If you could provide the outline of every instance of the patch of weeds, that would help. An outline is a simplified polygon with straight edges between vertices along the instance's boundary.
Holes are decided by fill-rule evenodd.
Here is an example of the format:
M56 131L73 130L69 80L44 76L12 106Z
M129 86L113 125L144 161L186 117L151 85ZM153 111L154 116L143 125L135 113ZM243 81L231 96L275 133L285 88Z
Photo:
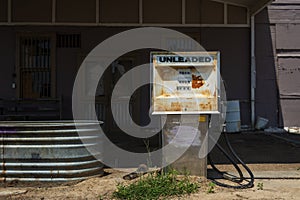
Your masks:
M215 193L215 188L216 184L212 182L211 181L208 185L208 189L207 192L208 194Z
M257 186L257 190L263 190L263 185L264 187L263 183L258 183Z
M300 168L300 167L298 167L297 169L299 172Z
M171 170L167 173L158 173L148 174L148 176L142 177L137 181L129 185L119 184L117 186L117 190L113 193L113 197L118 199L131 200L156 200L162 198L166 198L172 196L181 196L181 195L194 193L198 191L199 185L190 181L188 176L183 176L185 177L179 179L177 175L178 175L177 171Z

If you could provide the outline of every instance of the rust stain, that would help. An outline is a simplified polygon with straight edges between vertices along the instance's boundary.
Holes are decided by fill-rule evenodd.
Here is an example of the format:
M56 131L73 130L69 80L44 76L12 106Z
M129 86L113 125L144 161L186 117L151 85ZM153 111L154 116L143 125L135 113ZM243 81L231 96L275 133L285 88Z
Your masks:
M171 102L171 110L174 111L181 111L182 110L180 102Z
M155 110L160 111L165 111L165 110L164 106L160 105L156 105L155 108Z
M216 97L217 97L217 90L215 90L213 96Z
M198 88L202 87L205 83L204 79L200 76L202 75L198 76L197 76L193 74L192 77L192 88Z
M160 95L162 95L162 97L165 93L164 89L161 89Z
M207 89L207 90L202 91L201 94L205 96L211 96L211 94L210 90Z
M215 72L217 70L218 62L217 64L217 60L214 55L214 59L213 63L214 67L213 65L213 71Z
M167 93L166 93L164 89L161 89L160 95L164 97L170 97L171 95Z
M208 110L212 110L212 106L213 107L211 103L209 101L208 103L204 104L206 103L201 103L199 104L200 110L206 110L204 111Z

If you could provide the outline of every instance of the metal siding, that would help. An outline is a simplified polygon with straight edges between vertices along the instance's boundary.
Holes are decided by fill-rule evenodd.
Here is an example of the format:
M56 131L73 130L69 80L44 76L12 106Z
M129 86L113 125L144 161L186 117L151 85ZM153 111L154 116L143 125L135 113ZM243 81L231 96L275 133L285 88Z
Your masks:
M300 74L300 56L299 54L299 58L279 58L278 61L279 59L278 65L279 63L278 70L278 77L279 81L278 82L281 96L290 97L296 95L300 98L300 78L299 80Z
M281 115L282 113L283 126L286 127L299 127L300 125L300 103L300 99L281 99L280 102L282 111Z
M300 2L292 0L276 0L269 8L270 23L276 23L276 46L275 48L277 56L277 66L276 73L277 71L278 95L279 103L278 107L279 113L279 126L290 127L295 126L300 127L299 115L300 91L300 83L299 79L300 67L300 40L298 39L300 34Z
M299 24L276 24L276 41L277 49L291 49L289 50L296 49L300 49L300 42L299 38L300 34L300 28Z
M300 20L300 5L296 6L273 6L273 5L269 7L269 14L270 22L273 23L286 23L295 22Z
M279 4L300 4L299 0L278 0L274 1L274 3Z
M300 81L299 77L300 73L300 57L296 58L279 58L278 75L278 80L280 96L281 115L282 119L281 119L283 127L291 127L295 126L300 127L300 120L299 122L300 115Z

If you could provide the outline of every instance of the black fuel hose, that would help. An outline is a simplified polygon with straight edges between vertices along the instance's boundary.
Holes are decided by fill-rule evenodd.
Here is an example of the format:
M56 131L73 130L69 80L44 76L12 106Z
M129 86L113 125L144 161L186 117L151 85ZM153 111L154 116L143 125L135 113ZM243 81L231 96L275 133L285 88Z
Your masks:
M222 174L223 177L237 183L243 182L244 178L243 174L239 166L238 165L230 155L217 143L216 144L216 145L218 148L225 156L231 163L234 167L238 173L239 174L239 178L237 177L229 178L233 176L229 176L231 175L225 172L222 172L217 168L212 160L211 156L209 154L208 156L208 160L213 170L214 170L220 174Z
M208 155L208 160L210 164L215 171L223 176L223 178L234 182L239 184L240 185L231 185L219 182L212 178L212 182L219 186L228 188L241 189L252 188L254 185L254 176L252 172L248 166L241 160L234 150L229 141L227 134L223 132L224 137L227 145L230 151L233 156L243 167L246 170L250 177L250 181L246 178L244 177L242 172L236 161L230 156L222 146L218 143L216 143L217 148L222 152L233 165L237 171L240 177L236 177L225 172L222 172L217 168L212 160L210 155ZM241 184L244 180L249 182L247 184ZM212 137L209 138L213 139Z

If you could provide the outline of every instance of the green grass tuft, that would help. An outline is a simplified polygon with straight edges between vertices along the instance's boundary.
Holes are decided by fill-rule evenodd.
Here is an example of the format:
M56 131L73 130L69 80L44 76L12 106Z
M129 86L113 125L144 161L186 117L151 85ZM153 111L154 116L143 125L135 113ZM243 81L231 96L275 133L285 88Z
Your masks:
M211 181L208 185L208 189L207 192L208 194L215 193L215 188L216 184L212 182Z
M257 190L263 190L264 188L263 189L264 185L263 183L258 183L257 186Z
M177 196L194 193L198 191L199 185L196 183L192 183L187 176L181 179L177 178L178 173L173 170L167 173L157 174L159 173L154 174L150 174L146 177L142 177L137 181L127 186L123 184L117 185L117 190L113 193L113 197L118 199L131 200L155 200L160 198L164 198L172 196Z

